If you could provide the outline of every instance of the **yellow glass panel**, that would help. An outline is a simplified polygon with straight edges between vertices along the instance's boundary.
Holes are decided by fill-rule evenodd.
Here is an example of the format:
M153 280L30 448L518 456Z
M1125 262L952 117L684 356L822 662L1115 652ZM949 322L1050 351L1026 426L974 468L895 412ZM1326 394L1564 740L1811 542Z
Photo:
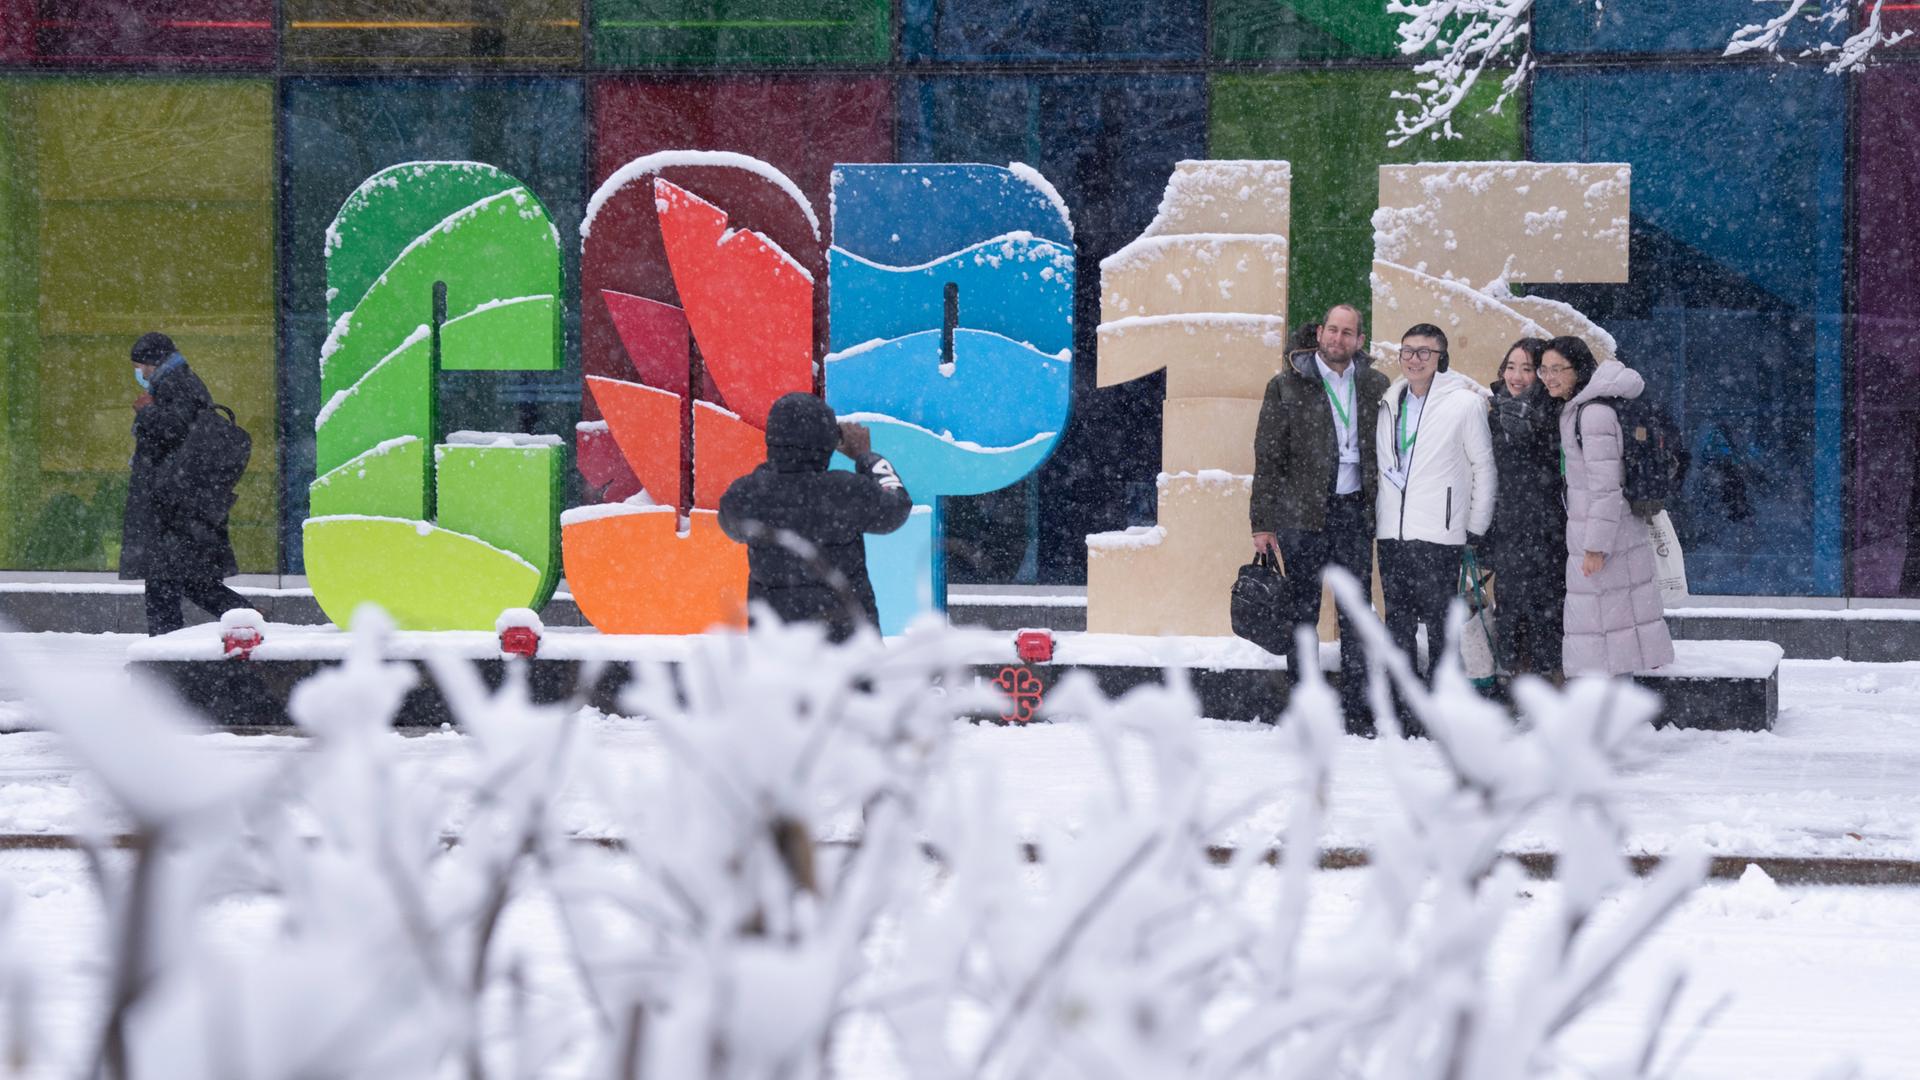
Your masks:
M150 329L170 333L218 401L231 407L255 440L251 466L240 487L230 526L242 571L271 572L278 564L274 270L273 93L265 80L52 79L0 83L0 392L0 554L0 569L112 569L116 564L136 387L127 354L133 339Z

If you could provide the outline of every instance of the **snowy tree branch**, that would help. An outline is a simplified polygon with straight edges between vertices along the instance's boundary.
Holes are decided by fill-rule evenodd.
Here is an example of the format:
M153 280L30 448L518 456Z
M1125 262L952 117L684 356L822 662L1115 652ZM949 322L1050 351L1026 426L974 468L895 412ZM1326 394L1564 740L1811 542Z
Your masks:
M1828 56L1832 58L1825 69L1830 74L1840 74L1859 70L1865 66L1874 52L1890 46L1910 36L1914 31L1887 32L1882 21L1884 0L1778 0L1786 5L1779 15L1765 22L1741 27L1731 37L1722 55L1731 56L1758 51L1778 55L1786 37L1796 22L1821 30L1847 26L1852 21L1856 3L1865 11L1862 25L1841 42L1825 41L1799 52L1802 57Z

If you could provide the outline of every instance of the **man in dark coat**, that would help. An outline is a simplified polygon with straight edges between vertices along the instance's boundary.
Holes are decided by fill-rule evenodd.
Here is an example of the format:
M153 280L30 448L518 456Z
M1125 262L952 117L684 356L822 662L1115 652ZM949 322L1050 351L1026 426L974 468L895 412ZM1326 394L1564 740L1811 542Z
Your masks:
M1371 582L1377 475L1374 446L1378 409L1390 380L1373 369L1366 354L1359 310L1343 303L1328 310L1320 327L1317 350L1295 352L1266 388L1255 439L1255 469L1250 508L1253 548L1280 556L1287 579L1292 623L1310 628L1317 627L1323 570L1330 564L1342 566L1366 587ZM1340 613L1342 705L1357 728L1371 730L1364 695L1365 667L1356 636L1344 611Z
M782 621L816 621L828 626L831 641L846 641L860 625L877 626L877 605L866 565L864 533L892 533L906 521L912 509L911 499L891 464L871 450L869 431L859 424L838 424L830 406L812 394L792 393L781 397L770 409L766 430L767 461L731 484L719 503L718 523L728 536L749 546L749 601L765 603ZM828 464L837 448L854 462L855 471L829 471Z
M145 580L145 608L149 635L165 634L184 626L183 598L216 616L249 603L221 580L238 572L228 532L232 492L201 477L176 458L200 414L212 409L211 395L168 336L157 332L144 335L133 346L131 354L137 380L145 392L136 404L135 443L123 529L120 577Z

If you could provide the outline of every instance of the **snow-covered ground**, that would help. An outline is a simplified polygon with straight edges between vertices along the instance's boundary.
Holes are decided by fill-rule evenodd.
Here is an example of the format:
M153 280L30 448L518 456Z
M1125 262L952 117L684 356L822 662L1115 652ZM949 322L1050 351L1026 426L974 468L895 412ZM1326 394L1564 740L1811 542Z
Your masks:
M1920 888L1780 887L1752 873L1740 882L1713 882L1685 904L1627 970L1622 991L1572 1033L1573 1046L1590 1051L1617 1046L1644 1018L1668 967L1682 964L1691 972L1674 1039L1724 997L1678 1077L1812 1077L1839 1060L1858 1059L1861 1077L1896 1079L1920 1075ZM1721 855L1920 858L1920 663L1884 665L1789 660L1782 667L1780 724L1773 734L1661 732L1650 757L1630 774L1631 849L1656 853L1692 840ZM84 1044L101 914L80 856L72 852L0 850L0 881L12 887L24 941L54 976L38 999L52 1039L46 1064ZM1034 832L1081 820L1090 786L1100 781L1087 731L1077 724L967 728L960 733L958 752L989 761ZM52 735L0 733L0 834L73 832L100 824L99 804ZM1206 730L1203 743L1221 805L1290 781L1292 767L1271 728L1219 723ZM1392 806L1376 744L1348 738L1338 756L1328 843L1364 845ZM117 679L129 636L0 635L0 649L28 651L74 680ZM563 998L566 969L550 916L531 902L512 913L510 941ZM1316 875L1311 939L1325 944L1358 906L1366 875L1346 870ZM647 725L595 717L595 739L617 766L642 774L660 767L662 755ZM1519 964L1550 911L1556 884L1537 881L1496 955L1495 978ZM883 1036L854 1024L836 1047L843 1077L899 1076ZM297 737L209 734L205 742L231 758L266 768L303 744ZM408 765L426 775L455 768L464 737L445 731L400 740ZM271 902L243 896L213 910L224 936L241 949L273 915ZM1242 834L1222 839L1268 843L1282 820L1283 802ZM32 720L7 687L0 686L0 729ZM585 834L612 831L581 803L567 824ZM1129 779L1149 783L1144 767Z
M1689 978L1667 1046L1677 1045L1710 1009L1714 1014L1676 1076L1693 1080L1814 1080L1839 1062L1854 1061L1858 1080L1910 1080L1920 1059L1920 922L1920 890L1836 887L1779 887L1759 876L1736 882L1710 882L1677 912L1624 972L1621 991L1569 1034L1565 1046L1586 1060L1600 1060L1635 1036L1667 972L1684 965ZM22 940L58 975L40 986L37 1003L47 1039L42 1066L69 1060L89 1035L101 917L97 898L76 852L0 852L0 877L15 887ZM562 940L549 910L526 904L509 915L504 947L527 964L542 999L564 1003L572 996ZM841 1080L878 1080L903 1076L879 1025L849 1024L836 1054ZM1328 942L1359 906L1364 874L1342 870L1316 875L1309 942ZM1511 977L1550 911L1553 883L1536 883L1496 954L1495 980ZM236 899L214 910L236 948L261 933L275 911L267 900ZM1249 895L1253 905L1270 904L1278 875L1272 872ZM72 1075L48 1067L29 1076Z
M1772 734L1663 730L1654 739L1655 754L1631 774L1632 851L1659 854L1691 841L1718 855L1920 859L1920 665L1788 660L1781 665L1781 718ZM960 733L960 752L990 758L1025 822L1072 825L1096 776L1089 733L1077 724L1056 724L1017 729L978 725ZM0 833L71 831L83 822L86 802L67 758L52 735L27 732L0 736ZM1271 727L1217 722L1203 742L1215 780L1212 795L1223 806L1292 781L1294 765ZM1377 743L1348 738L1338 760L1328 844L1365 846L1390 798ZM73 679L124 678L119 666L133 635L0 635L0 647L36 651L46 663L70 666ZM659 764L658 747L646 725L608 718L595 721L596 739L605 752L641 772ZM264 762L300 744L296 737L208 735L231 754ZM458 753L460 735L435 733L406 739L404 751L423 770L433 770ZM1227 842L1265 842L1280 828L1288 803L1271 805L1249 833L1220 837ZM24 711L0 685L0 729L25 722ZM569 823L581 832L602 833L608 826L584 814ZM1521 848L1547 846L1522 835ZM1143 764L1137 780L1150 782Z

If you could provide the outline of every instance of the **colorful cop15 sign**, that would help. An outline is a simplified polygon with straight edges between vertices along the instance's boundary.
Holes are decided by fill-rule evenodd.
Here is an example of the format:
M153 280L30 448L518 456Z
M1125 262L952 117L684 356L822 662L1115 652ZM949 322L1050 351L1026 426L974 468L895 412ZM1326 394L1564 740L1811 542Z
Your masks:
M561 362L559 240L544 209L524 185L489 165L415 162L382 170L349 198L326 236L331 333L322 352L322 407L316 426L318 465L305 532L309 582L328 617L343 626L360 602L379 602L407 629L489 629L505 607L539 607L551 596L561 563L584 616L605 633L688 633L745 622L746 552L719 532L714 510L728 483L763 461L766 411L785 392L823 392L840 414L866 421L921 507L899 535L869 538L870 563L886 631L941 605L937 496L985 492L1015 482L1043 463L1066 423L1071 394L1073 253L1071 225L1059 195L1033 170L980 165L860 165L835 169L834 245L825 247L817 213L792 181L762 161L731 153L684 151L642 157L615 172L594 195L582 228L583 418L577 432L577 465L594 502L560 513L561 441L554 436L438 431L434 405L437 370L555 370Z

